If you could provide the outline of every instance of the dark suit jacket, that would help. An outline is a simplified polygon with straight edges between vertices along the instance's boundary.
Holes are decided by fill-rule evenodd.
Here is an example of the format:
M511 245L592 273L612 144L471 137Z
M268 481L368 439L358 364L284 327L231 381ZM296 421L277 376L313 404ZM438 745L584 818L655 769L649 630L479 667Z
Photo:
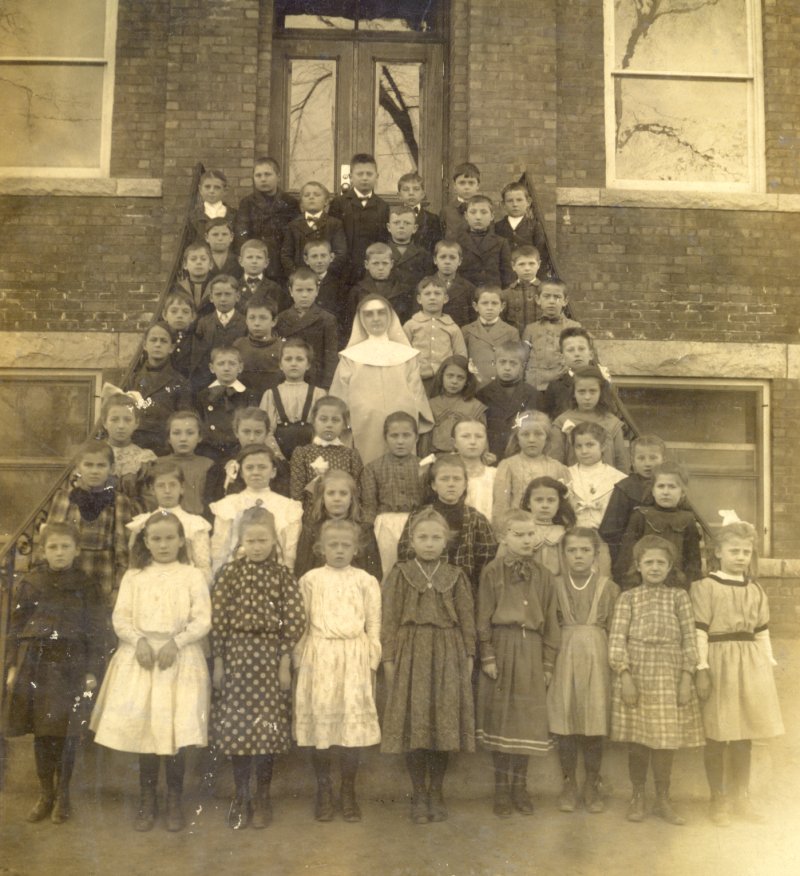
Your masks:
M286 228L281 251L282 269L287 278L295 269L306 266L303 257L304 246L309 242L326 240L330 243L334 259L328 270L338 274L344 266L347 252L347 240L342 223L338 218L323 215L315 227L311 228L303 215L291 221Z
M245 316L236 310L226 327L219 320L215 311L209 314L200 318L196 323L192 354L191 382L195 390L203 388L213 381L209 366L210 355L213 348L220 346L232 346L236 340L247 335Z
M356 282L363 272L363 264L367 247L374 242L385 242L388 238L387 224L389 219L389 205L377 195L373 194L364 206L351 188L345 193L334 198L329 208L329 216L342 220L347 241L347 275L351 282Z
M206 387L197 394L197 406L205 427L205 433L202 450L204 455L216 460L228 457L238 446L238 442L233 431L233 418L237 409L252 406L258 406L260 399L248 390L237 391L230 387Z
M498 461L504 458L506 449L516 415L525 410L540 409L540 393L521 379L517 384L507 387L494 380L476 392L476 398L487 406L486 419L489 450L497 456Z
M280 254L286 228L291 221L300 215L299 203L293 196L278 190L274 196L268 196L260 192L255 191L241 200L234 224L235 244L238 251L247 239L259 239L267 244L269 255L269 264L266 271L267 276L279 283L285 279L281 265Z
M447 240L456 240L459 232L468 230L467 222L464 218L464 214L466 210L466 203L459 202L456 198L444 206L440 214L443 237Z
M433 256L436 243L443 238L443 232L441 219L434 213L421 207L417 216L417 223L418 227L412 239L414 243L420 246Z
M136 370L128 389L140 392L147 404L140 411L140 421L133 437L133 442L144 448L163 451L167 445L166 422L170 414L179 409L192 409L192 397L188 381L168 361L164 366L154 369L149 368L145 362Z
M406 287L402 286L391 277L386 281L375 281L371 276L365 276L350 290L349 318L351 326L359 302L369 295L377 294L386 298L391 304L402 324L406 322L413 313L415 301Z
M416 288L418 283L431 272L434 266L429 252L412 242L402 253L392 242L388 242L393 254L394 264L390 278L409 291L413 301L416 301Z
M500 237L490 230L483 234L475 234L468 230L457 233L456 239L462 248L462 263L458 270L460 274L475 285L495 284L507 289L516 278L512 268L508 241Z
M301 316L294 306L278 314L275 329L276 333L284 339L291 337L300 337L312 347L314 358L307 380L327 390L330 386L338 361L338 332L336 316L315 304Z
M448 315L462 328L476 318L476 313L473 307L473 295L475 288L473 284L457 273L448 287L448 301L443 308L443 312Z
M190 214L190 221L195 231L196 236L196 240L205 242L205 235L208 229L208 224L211 220L206 216L202 200L193 209ZM233 228L237 213L237 210L226 203L225 205L227 212L225 218L226 222Z
M538 223L533 219L526 217L519 223L516 229L512 229L507 216L495 222L494 229L495 233L508 241L512 252L517 248L524 245L533 245L543 254L546 246L544 234Z
M245 312L246 305L249 300L254 297L270 298L276 305L279 311L283 309L291 303L291 300L282 287L265 275L252 292L250 291L250 287L243 276L240 285L240 298L237 307L238 311Z
M566 372L548 383L543 396L543 410L552 420L574 406L574 378Z
M236 254L232 246L228 253L224 264L218 268L212 257L211 269L209 275L209 279L220 274L224 274L232 276L238 280L242 278L243 274L243 270L239 262Z

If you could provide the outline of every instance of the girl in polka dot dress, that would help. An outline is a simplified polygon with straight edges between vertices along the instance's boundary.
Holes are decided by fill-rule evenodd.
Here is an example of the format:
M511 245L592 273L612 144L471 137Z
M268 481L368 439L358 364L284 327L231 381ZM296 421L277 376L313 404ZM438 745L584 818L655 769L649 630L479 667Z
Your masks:
M244 555L224 566L217 579L213 595L213 623L212 644L214 656L213 684L220 696L214 717L214 727L218 748L231 758L235 785L235 795L228 814L228 824L233 829L266 827L272 816L269 794L274 755L287 752L290 747L290 654L305 630L305 615L301 596L295 578L276 558L277 539L273 515L264 507L253 507L243 512L238 531L239 544ZM251 802L250 777L254 766L256 775L256 795Z

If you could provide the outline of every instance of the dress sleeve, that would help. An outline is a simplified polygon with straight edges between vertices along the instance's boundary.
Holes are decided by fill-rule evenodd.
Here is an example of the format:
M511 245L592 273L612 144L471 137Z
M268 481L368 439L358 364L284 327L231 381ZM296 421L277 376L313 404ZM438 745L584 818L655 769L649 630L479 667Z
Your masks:
M497 526L501 521L503 516L510 508L510 504L509 500L512 488L512 476L510 460L503 460L498 464L493 489L493 502L492 511L493 523Z
M373 465L369 464L363 468L360 478L360 486L362 518L366 524L373 524L377 515L378 501L378 484Z
M20 635L36 609L36 602L32 586L28 581L23 580L18 587L11 614L9 631L8 636L7 665L11 667L15 666L16 662ZM0 678L0 684L4 680Z
M281 546L283 554L283 563L290 571L294 568L297 552L298 543L302 526L302 507L299 502L292 502L293 507L288 509L286 513L286 520L284 525L280 531Z
M393 662L395 658L396 640L401 620L403 596L403 576L396 565L390 572L383 586L383 595L381 633L382 656L383 662Z
M609 635L609 663L613 672L620 673L631 668L627 645L629 631L632 619L632 608L629 594L624 593L616 602Z
M407 385L413 396L417 412L418 426L419 433L424 433L432 430L434 423L434 419L427 396L423 386L418 362L415 357L406 363L406 375Z
M454 584L453 600L467 656L474 657L476 653L476 643L477 638L475 618L475 608L471 584L462 570Z
M370 669L376 672L381 662L381 593L380 586L376 578L365 573L365 579L362 585L364 598L365 628L370 648Z
M768 628L770 617L769 605L767 595L759 583L753 582L759 591L760 599L758 608L756 632L762 631Z
M202 573L199 569L187 569L184 574L191 573L189 586L190 596L190 609L185 628L173 638L176 646L180 649L205 637L211 631L211 601L208 587Z
M562 419L559 417L553 423L550 429L550 438L547 452L550 457L563 464L567 457L567 447L568 437L562 430L562 424L558 421Z
M544 619L543 642L543 665L545 671L552 671L555 663L556 656L560 647L561 633L558 618L558 596L555 581L550 572L543 570L542 605Z
M352 376L352 365L347 358L340 355L338 364L334 373L330 388L330 395L335 396L341 399L350 407L349 396L349 387Z
M687 526L684 531L684 548L683 552L684 564L684 573L688 584L701 579L702 575L702 563L701 558L700 535L698 531L698 522L692 513L692 520Z
M613 433L612 441L614 466L616 468L627 476L630 474L631 461L629 447L624 435L622 423L617 417L616 428Z
M645 517L639 509L634 509L630 516L620 544L616 563L612 569L613 577L624 588L629 588L634 585L636 578L636 572L633 566L633 549L637 541L644 535L646 523Z
M713 596L712 591L713 585L709 579L704 579L691 582L690 589L690 594L695 622L696 628L707 633L713 620Z
M135 577L140 573L139 569L126 572L122 579L112 615L112 622L115 633L121 641L135 648L142 635L140 631L135 627L133 613L135 582Z
M132 521L133 515L131 502L128 497L118 492L115 497L114 538L114 559L116 570L116 587L119 587L123 574L127 571L129 562L129 534L126 526Z
M216 572L229 560L232 549L233 519L226 516L221 516L212 506L211 510L215 515L210 545L211 553L212 570ZM222 503L211 503L216 506Z
M310 445L304 445L295 449L291 456L290 463L290 485L289 494L292 499L299 501L303 499L306 483L306 476L305 447Z
M409 522L412 516L410 515L404 526L398 542L397 551L397 562L405 562L411 559L413 555L410 543Z
M615 567L626 525L631 512L630 501L624 492L615 485L598 531L609 548L613 566Z
M692 602L688 594L683 589L675 588L673 589L675 611L681 631L681 648L683 660L682 669L694 674L700 661L697 645L695 618L692 608Z
M496 661L496 654L492 642L492 618L497 604L497 594L494 579L494 572L492 568L484 568L478 590L477 619L477 633L480 656L482 664Z
M211 652L214 657L220 657L224 662L227 656L226 649L230 620L229 589L230 591L231 567L226 565L217 576L211 596L212 606L212 625L210 638Z
M455 325L451 336L452 342L453 354L462 356L467 359L467 350L465 341L462 333L459 327Z
M304 634L306 627L306 619L303 601L297 580L289 571L279 567L280 578L279 582L281 597L281 635L280 656L290 655L292 651Z
M199 528L189 539L192 551L192 559L195 566L203 575L209 587L212 580L211 563L210 542L209 531L210 527L205 520L208 528Z
M486 564L495 558L497 550L497 542L489 522L484 515L472 509L475 516L475 532L474 573L476 585Z

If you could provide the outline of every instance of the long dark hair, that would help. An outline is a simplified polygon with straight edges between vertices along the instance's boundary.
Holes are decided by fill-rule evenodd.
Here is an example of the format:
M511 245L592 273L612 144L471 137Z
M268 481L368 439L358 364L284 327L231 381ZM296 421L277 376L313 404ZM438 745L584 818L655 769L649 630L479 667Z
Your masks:
M531 511L529 505L532 492L539 487L553 489L559 497L558 507L553 519L553 523L559 524L567 528L573 527L576 522L576 515L568 497L568 489L565 484L548 476L542 476L532 479L526 489L521 504L521 508L526 511Z
M464 371L466 375L466 383L460 394L460 398L466 401L472 400L474 398L478 388L476 375L470 372L468 365L468 361L465 357L458 355L454 355L445 359L439 367L433 380L431 392L431 397L435 397L440 395L444 395L443 382L444 373L448 366L455 365Z
M166 521L172 522L176 527L179 535L184 541L179 550L177 560L182 563L188 564L188 554L186 546L184 529L178 517L170 512L166 511L157 511L148 518L143 527L136 536L131 550L129 568L143 569L154 562L152 555L146 545L144 540L147 532L154 524Z

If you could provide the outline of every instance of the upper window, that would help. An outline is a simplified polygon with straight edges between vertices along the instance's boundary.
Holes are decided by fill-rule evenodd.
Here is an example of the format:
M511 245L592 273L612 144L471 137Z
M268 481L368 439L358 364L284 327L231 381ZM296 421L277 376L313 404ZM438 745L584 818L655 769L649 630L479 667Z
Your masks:
M83 177L108 175L109 167L117 0L4 0L0 14L0 104L3 108L4 135L0 140L0 174L18 176L74 176Z
M374 32L389 33L432 33L441 30L441 4L435 0L275 0L275 19L278 30L305 30Z
M733 191L763 191L765 186L760 5L756 0L605 0L606 132L607 181L608 187Z

